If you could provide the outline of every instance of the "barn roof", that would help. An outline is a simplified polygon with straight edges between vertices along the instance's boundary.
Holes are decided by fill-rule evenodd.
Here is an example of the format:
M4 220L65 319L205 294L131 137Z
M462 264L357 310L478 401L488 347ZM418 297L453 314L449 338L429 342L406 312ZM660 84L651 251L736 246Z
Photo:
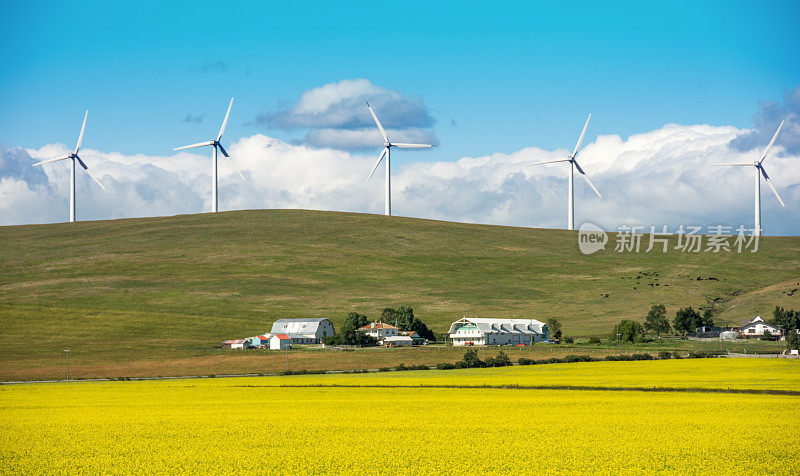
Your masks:
M512 333L529 334L534 333L543 335L546 324L540 321L533 319L511 319L489 318L469 318L465 317L453 323L447 333L453 333L462 326L472 324L483 333Z
M316 334L320 324L326 321L331 322L325 318L291 318L289 319L279 319L274 322L272 326L271 333L276 334L280 333L284 334L303 335L311 334L312 335Z

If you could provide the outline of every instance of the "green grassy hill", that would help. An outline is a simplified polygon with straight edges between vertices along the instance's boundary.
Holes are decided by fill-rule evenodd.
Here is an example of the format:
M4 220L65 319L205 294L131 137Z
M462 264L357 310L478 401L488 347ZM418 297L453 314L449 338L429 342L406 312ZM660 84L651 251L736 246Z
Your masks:
M679 306L715 306L717 322L735 323L756 313L769 318L775 305L800 309L800 237L763 237L758 253L616 253L612 247L588 257L578 252L576 232L467 224L374 215L290 210L261 210L170 217L27 226L0 227L0 371L58 361L63 348L80 348L94 362L126 362L149 357L163 359L191 355L192 349L207 349L224 339L249 336L269 330L274 319L285 317L329 317L337 326L350 310L377 317L383 307L409 305L434 331L445 331L450 322L463 316L560 318L567 336L609 335L614 323L625 317L642 320L651 304L664 303L672 317Z

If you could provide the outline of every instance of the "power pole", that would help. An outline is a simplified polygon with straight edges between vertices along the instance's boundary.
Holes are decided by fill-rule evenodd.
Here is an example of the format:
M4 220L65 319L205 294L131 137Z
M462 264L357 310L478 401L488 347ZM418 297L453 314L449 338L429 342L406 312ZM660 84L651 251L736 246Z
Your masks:
M64 351L66 354L66 379L68 382L69 378L69 354L70 350L69 349L65 349Z
M286 347L286 370L288 373L289 369L289 353L290 343L289 346Z

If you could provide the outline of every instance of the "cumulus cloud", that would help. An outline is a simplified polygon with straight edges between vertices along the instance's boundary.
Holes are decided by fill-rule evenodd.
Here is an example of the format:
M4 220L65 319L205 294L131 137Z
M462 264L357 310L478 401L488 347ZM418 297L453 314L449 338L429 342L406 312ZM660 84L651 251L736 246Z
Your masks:
M576 173L576 224L588 220L614 231L620 225L717 225L753 225L753 175L745 168L720 168L709 166L713 162L750 160L755 150L737 150L729 144L749 131L728 127L667 125L659 129L624 139L615 135L601 136L584 148L578 160L604 195L598 199ZM462 158L452 162L409 162L407 156L393 168L393 210L397 215L492 224L560 228L566 225L567 164L525 167L525 163L564 158L570 151L527 148L512 153ZM220 209L295 208L381 213L383 209L383 174L379 172L368 182L364 181L376 157L338 150L289 143L258 133L232 143L228 149L248 180L244 183L225 160L220 162ZM182 152L173 156L127 156L87 149L82 157L108 188L104 192L79 170L78 180L78 219L92 219L196 213L210 210L211 154ZM41 169L29 166L35 161L67 152L67 145L50 145L37 149L4 149L0 155L0 224L64 221L67 214L68 166L60 162ZM793 166L800 157L791 154L779 142L768 169L788 207L782 209L768 189L762 190L763 224L766 234L800 234L800 168Z
M741 151L761 148L762 151L770 141L781 121L785 121L779 137L779 141L787 153L794 154L800 153L800 85L792 91L785 94L781 102L768 102L762 103L753 118L755 128L740 136L731 143L732 147Z
M308 130L304 143L318 147L331 147L343 149L356 149L373 147L383 141L366 106L366 101L370 102L393 141L411 140L415 138L422 138L429 142L436 142L436 137L431 128L435 121L421 98L404 96L399 92L380 87L365 79L352 79L331 83L303 92L297 102L279 106L276 110L256 116L252 124L287 130Z

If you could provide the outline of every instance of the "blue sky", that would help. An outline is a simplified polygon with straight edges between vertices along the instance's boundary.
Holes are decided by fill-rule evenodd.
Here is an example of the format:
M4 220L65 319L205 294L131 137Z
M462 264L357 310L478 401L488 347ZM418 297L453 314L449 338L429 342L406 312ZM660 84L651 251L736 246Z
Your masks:
M380 140L362 101L369 97L395 141L436 141L435 149L393 154L393 209L399 215L508 225L564 227L565 168L524 166L529 161L562 158L574 145L588 113L592 113L581 161L605 196L598 200L579 178L576 187L576 223L589 218L612 230L621 224L752 223L752 176L741 170L720 170L709 163L753 159L768 141L780 120L788 120L767 167L788 207L780 209L767 187L762 185L765 233L800 235L800 56L799 1L640 2L344 2L15 2L5 5L0 25L0 191L0 225L62 221L66 213L66 166L29 167L34 161L54 157L74 145L85 108L90 110L83 157L107 186L105 193L79 174L79 220L202 212L209 208L210 161L206 149L179 156L171 148L215 137L231 95L236 98L224 142L249 180L242 184L225 161L221 166L220 209L261 208L310 208L381 213L383 178L364 181L380 149Z
M164 155L173 146L214 134L230 96L237 97L228 136L233 138L261 132L289 140L298 134L245 125L257 114L274 109L280 102L295 101L303 91L342 79L363 77L382 87L421 97L432 113L440 147L431 153L413 155L414 160L448 160L497 152L509 152L533 145L546 149L571 146L588 112L594 113L588 140L599 134L626 135L651 130L668 123L749 126L759 101L775 100L799 82L800 6L797 2L690 2L653 6L651 2L536 3L334 2L167 2L163 4L100 2L8 3L0 22L3 68L0 79L0 142L33 148L52 142L73 142L84 108L91 110L87 144L101 150ZM181 123L186 115L205 115L203 123Z

